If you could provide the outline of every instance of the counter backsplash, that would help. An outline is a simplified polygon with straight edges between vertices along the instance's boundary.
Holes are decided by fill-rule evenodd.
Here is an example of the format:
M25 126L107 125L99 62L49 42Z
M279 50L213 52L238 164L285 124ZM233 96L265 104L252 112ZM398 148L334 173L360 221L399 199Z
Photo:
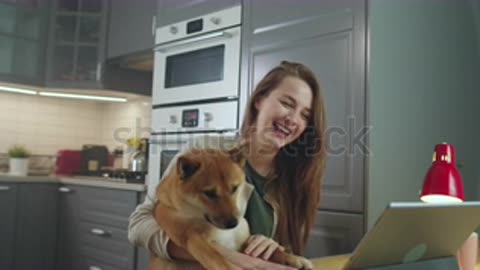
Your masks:
M28 175L39 175L43 176L52 174L54 170L56 160L56 156L52 155L32 155L29 159L29 164ZM0 153L0 173L7 173L9 170L9 156L5 153Z

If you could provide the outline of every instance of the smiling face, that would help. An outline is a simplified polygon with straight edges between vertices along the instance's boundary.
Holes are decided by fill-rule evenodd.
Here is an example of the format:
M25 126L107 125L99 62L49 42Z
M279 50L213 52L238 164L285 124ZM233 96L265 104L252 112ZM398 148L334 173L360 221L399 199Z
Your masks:
M286 76L279 84L276 88L272 89L268 95L261 97L255 101L255 107L258 111L257 118L254 124L255 131L254 139L259 147L267 147L276 151L296 140L305 130L309 122L312 104L312 90L306 82L296 77Z

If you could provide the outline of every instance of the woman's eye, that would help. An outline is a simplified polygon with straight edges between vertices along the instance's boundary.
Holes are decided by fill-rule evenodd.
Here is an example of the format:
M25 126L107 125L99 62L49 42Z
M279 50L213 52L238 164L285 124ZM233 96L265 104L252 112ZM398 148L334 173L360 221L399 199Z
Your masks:
M302 114L302 118L307 121L309 120L310 116L309 114Z
M208 197L210 199L214 199L218 198L218 196L214 190L207 190L209 191L204 191L204 195Z
M232 194L236 192L238 188L238 186L234 186L232 189L231 194L232 192Z
M280 103L284 106L288 108L293 108L293 104L289 103L291 102L284 101L280 101Z

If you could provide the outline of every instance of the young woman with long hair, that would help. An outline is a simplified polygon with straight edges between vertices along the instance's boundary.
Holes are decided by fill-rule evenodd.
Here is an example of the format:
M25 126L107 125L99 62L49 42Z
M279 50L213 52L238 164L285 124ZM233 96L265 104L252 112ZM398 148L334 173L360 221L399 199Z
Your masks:
M325 116L324 99L318 82L314 73L307 67L301 64L284 61L263 77L250 97L240 132L238 143L246 157L245 171L248 184L252 186L253 191L249 199L245 217L249 224L252 236L247 240L246 248L242 253L223 250L225 257L233 264L242 269L292 269L289 267L277 265L264 261L270 257L277 248L285 248L298 255L302 255L315 219L316 210L320 202L321 184L326 161ZM146 202L138 207L130 218L129 231L129 238L131 242L145 247L155 256L172 260L169 266L184 266L190 269L196 264L177 263L175 259L194 260L187 252L175 245L153 219L154 200L147 198Z

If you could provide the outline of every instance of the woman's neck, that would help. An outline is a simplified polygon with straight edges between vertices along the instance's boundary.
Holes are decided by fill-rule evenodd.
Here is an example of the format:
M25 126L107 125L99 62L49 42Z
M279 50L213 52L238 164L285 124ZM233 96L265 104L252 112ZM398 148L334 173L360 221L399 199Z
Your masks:
M247 152L247 160L251 167L260 175L265 177L270 173L274 165L274 159L278 151L272 151L272 149L265 149L254 140L250 140L250 146Z

